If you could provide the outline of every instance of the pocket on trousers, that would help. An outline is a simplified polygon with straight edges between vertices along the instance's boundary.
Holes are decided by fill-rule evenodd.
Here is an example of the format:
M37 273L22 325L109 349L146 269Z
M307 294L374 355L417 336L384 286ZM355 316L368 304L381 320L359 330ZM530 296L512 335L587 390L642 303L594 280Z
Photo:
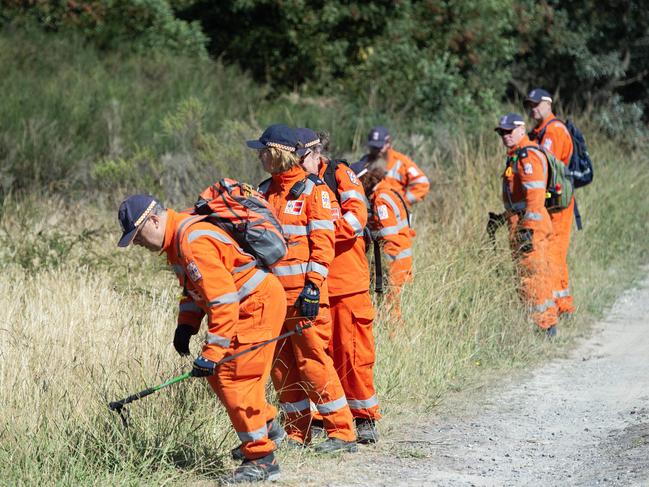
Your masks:
M243 307L240 311L240 319L236 336L236 348L233 353L237 353L245 350L256 344L273 338L271 329L263 321L264 304L258 302L254 308L248 311ZM272 358L270 351L271 344L243 355L234 360L234 373L237 378L247 378L260 377L269 362Z
M353 339L354 353L354 366L364 366L373 365L375 358L375 346L373 332L373 322L375 315L374 309L370 306L365 308L352 311L355 326Z

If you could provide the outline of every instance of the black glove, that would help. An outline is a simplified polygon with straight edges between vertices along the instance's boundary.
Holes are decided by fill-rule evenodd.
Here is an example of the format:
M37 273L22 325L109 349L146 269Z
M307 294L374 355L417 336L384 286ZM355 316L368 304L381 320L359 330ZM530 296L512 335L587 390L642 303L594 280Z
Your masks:
M294 305L296 308L300 309L302 315L310 319L314 318L318 315L319 309L320 292L317 286L311 282L307 282L297 299Z
M530 253L533 249L533 242L532 244L533 236L533 229L522 228L517 230L516 235L520 253Z
M211 360L204 358L201 354L194 360L193 367L191 373L192 377L204 377L213 375L215 373L217 364Z
M186 356L190 354L189 344L191 336L193 335L194 329L190 325L184 324L179 324L176 329L173 341L173 345L178 354L182 356Z
M506 222L505 215L506 214L502 213L498 214L493 212L489 212L489 217L486 229L486 232L490 239L494 239L496 233L500 226L501 226Z

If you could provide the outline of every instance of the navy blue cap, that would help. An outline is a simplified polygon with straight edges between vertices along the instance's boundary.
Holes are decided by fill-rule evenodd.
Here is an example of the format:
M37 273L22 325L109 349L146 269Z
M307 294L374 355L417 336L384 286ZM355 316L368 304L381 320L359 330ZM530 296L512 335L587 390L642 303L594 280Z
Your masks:
M295 130L298 142L297 154L301 157L307 152L307 150L317 145L321 142L319 136L316 132L311 129L307 128L296 128Z
M122 228L123 233L118 243L118 247L127 247L132 241L138 229L145 221L157 204L161 203L152 196L147 194L138 194L127 197L121 204L118 211L118 218Z
M390 134L387 128L383 126L375 126L369 131L368 137L367 146L371 148L382 149L385 144L389 141Z
M521 115L514 113L508 113L500 118L499 122L495 129L496 131L500 129L510 130L522 125L525 125L525 121Z
M542 101L547 101L552 103L552 98L549 92L541 88L536 88L529 92L525 101L535 103L539 103Z
M259 150L271 147L293 152L297 149L298 142L295 130L283 124L275 124L268 127L262 134L258 140L248 140L246 143L248 147Z

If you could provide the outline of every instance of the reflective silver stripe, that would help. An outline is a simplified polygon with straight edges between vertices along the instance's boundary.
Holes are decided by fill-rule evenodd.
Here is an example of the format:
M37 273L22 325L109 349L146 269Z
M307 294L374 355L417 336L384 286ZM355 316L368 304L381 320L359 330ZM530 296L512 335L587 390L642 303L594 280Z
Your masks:
M254 260L249 263L233 268L231 274L234 274L239 273L254 267L257 265L257 262L258 261Z
M350 199L357 199L363 202L367 205L369 205L369 204L366 198L363 194L358 191L354 190L347 190L349 191L345 191L340 194L341 202L342 203Z
M526 203L527 202L524 201L520 202L513 203L510 205L506 205L510 207L507 209L510 209L514 211L520 211L526 209Z
M307 266L307 272L315 272L326 278L328 274L328 268L316 262L314 262L310 261Z
M393 226L387 227L377 232L372 232L373 236L379 237L396 234L402 229L408 226L407 221L400 221L397 225Z
M539 213L527 211L524 216L524 220L528 220L541 221L543 216Z
M534 152L536 152L542 163L543 169L543 173L544 177L547 177L547 157L544 152L545 151L529 147L531 148L528 149Z
M401 176L398 171L400 168L402 164L402 160L397 160L395 164L392 169L391 169L386 173L386 177L390 177L398 180L401 181Z
M230 238L218 232L210 230L195 230L188 233L187 241L190 243L197 239L201 237L206 236L212 237L224 243L232 245L236 245L236 243Z
M307 226L295 225L282 225L282 229L285 235L294 235L303 236L308 235L309 232Z
M362 409L368 409L377 405L378 405L378 401L375 395L369 398L364 400L348 399L347 401L350 408L355 410Z
M177 276L183 276L184 274L184 270L183 266L179 265L172 265L170 267Z
M263 270L258 269L252 277L250 278L242 285L237 294L240 301L252 293L258 286L267 276L267 272Z
M546 183L542 181L530 181L532 182L527 182L523 183L523 187L527 189L545 189L546 187Z
M412 185L425 184L430 184L428 178L424 175L425 176L421 176L409 182L408 187L411 187Z
M560 298L569 297L570 295L569 289L562 289L564 290L554 291L553 292L553 297L556 298Z
M349 211L342 216L350 225L353 229L356 236L359 236L363 234L363 227L359 221L355 214Z
M320 414L329 414L334 412L342 408L348 404L345 395L335 400L326 403L320 404L316 404L317 409Z
M299 264L289 265L274 267L271 270L274 275L279 276L288 276L304 274L307 272L307 263L301 263Z
M186 301L188 302L183 302L179 304L179 312L202 312L201 308L194 302L192 301Z
M305 188L302 194L306 195L310 195L315 187L316 186L314 182L309 179L307 179L305 184Z
M384 193L381 193L379 197L383 199L390 205L394 212L398 221L401 221L401 213L398 207L395 202L394 202L390 196Z
M549 309L555 307L555 305L554 300L550 299L548 300L547 300L543 303L532 308L535 312L541 313L544 312Z
M415 203L416 201L416 196L409 191L406 191L405 196L406 200L411 203Z
M268 433L267 427L265 424L263 427L257 430L249 432L242 432L236 431L240 441L244 442L248 442L263 439Z
M226 293L217 297L213 299L208 302L209 308L217 306L227 304L237 303L239 301L238 292L232 292L230 293Z
M224 337L217 334L212 334L214 333L207 332L205 338L205 344L214 344L224 348L228 348L231 342L230 338Z
M308 225L308 229L309 233L312 231L321 230L325 230L334 231L334 225L333 221L329 220L311 220Z
M310 410L310 403L308 399L305 399L300 401L291 403L279 403L280 408L287 413L296 413L307 410Z
M389 260L394 261L406 258L412 256L412 248L409 248L404 250L393 256L386 254L386 256Z

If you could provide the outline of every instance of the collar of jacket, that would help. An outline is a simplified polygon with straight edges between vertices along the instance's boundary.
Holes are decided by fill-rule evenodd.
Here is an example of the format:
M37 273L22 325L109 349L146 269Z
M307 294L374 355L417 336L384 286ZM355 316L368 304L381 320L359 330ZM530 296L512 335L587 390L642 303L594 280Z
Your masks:
M536 145L531 141L527 135L526 133L521 139L517 145L509 149L508 148L507 155L509 156L513 156L516 152L518 150L523 147L532 145Z
M541 132L547 125L550 121L557 117L555 115L553 112L550 112L547 117L544 118L538 126L533 129L533 133L537 134Z
M167 219L165 231L165 236L163 246L160 253L161 254L165 251L169 256L169 251L173 248L175 237L176 232L179 222L183 219L181 214L171 209L167 209Z
M294 183L307 177L306 171L299 165L297 165L283 172L274 174L272 176L273 181L283 187L286 185Z

